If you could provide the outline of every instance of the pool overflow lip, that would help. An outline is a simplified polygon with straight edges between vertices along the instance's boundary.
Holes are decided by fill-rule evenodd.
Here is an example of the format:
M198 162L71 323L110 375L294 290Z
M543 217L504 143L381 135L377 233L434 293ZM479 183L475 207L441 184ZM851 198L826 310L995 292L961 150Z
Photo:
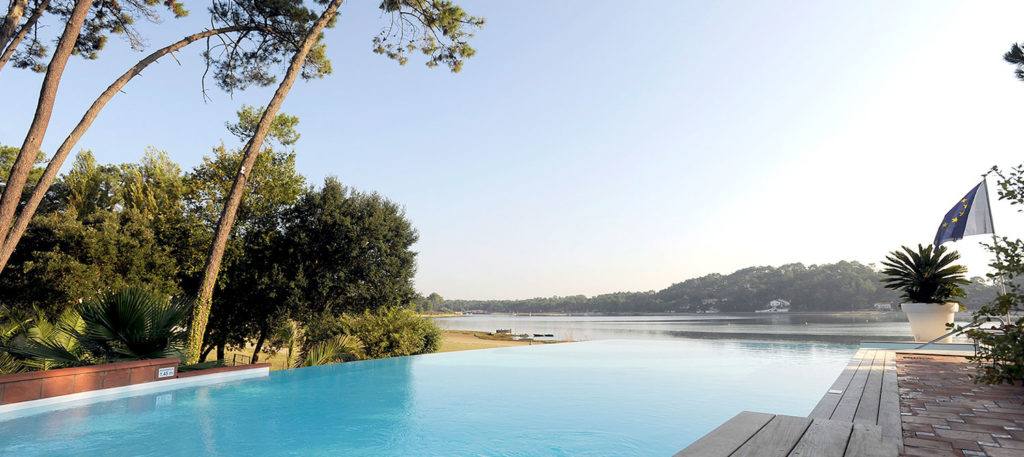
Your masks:
M13 374L0 376L0 421L117 398L129 397L182 388L268 376L270 364L265 363L182 372L178 368L181 359L169 358L126 362Z
M830 455L847 456L856 455L897 456L904 451L895 360L895 353L931 353L947 355L974 355L975 345L951 343L930 345L928 349L916 349L921 343L906 342L865 341L846 367L807 418L744 411L677 453L674 457L724 457L740 455L757 455L767 447L786 447L786 452L780 455L816 455L824 450Z

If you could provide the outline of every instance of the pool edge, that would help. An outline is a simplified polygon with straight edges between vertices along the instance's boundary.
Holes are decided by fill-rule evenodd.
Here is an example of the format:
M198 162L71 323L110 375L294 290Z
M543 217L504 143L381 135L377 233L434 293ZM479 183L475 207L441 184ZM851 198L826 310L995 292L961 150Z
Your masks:
M60 409L64 407L89 403L93 401L101 401L110 397L119 397L158 392L188 387L221 383L221 382L268 377L270 371L269 367L258 367L249 369L170 379L162 381L130 385L76 393L54 397L15 403L0 406L0 422L28 415Z

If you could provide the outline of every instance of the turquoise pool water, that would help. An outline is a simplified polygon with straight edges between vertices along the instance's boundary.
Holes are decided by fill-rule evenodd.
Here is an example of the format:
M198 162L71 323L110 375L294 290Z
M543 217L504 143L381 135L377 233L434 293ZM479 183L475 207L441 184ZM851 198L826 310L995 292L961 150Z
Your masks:
M350 363L276 372L264 378L147 394L87 404L21 417L0 417L0 455L31 456L670 456L743 409L806 416L856 350L855 346L691 340L687 341L603 341L458 352Z

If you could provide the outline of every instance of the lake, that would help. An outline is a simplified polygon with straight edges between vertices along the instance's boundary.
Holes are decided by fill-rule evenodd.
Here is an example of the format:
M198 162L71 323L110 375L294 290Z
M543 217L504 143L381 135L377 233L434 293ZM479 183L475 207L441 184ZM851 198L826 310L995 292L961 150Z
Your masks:
M913 337L905 315L900 312L830 313L763 313L655 315L627 316L533 316L498 314L479 315L434 319L441 328L451 330L467 330L493 332L498 329L511 329L513 334L553 334L555 339L580 341L618 339L716 339L760 341L810 342L855 345L863 341L912 341ZM970 342L965 339L955 338L955 342ZM969 313L960 313L966 319Z

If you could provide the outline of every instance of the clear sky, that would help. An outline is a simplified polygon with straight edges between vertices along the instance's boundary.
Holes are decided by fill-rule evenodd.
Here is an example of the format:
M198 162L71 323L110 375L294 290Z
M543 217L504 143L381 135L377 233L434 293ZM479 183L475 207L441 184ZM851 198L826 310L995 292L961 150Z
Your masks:
M371 39L384 23L374 1L350 2L326 39L335 74L325 79L295 85L282 110L301 118L296 166L315 184L330 174L361 190L376 191L404 205L419 233L417 289L449 298L518 298L660 289L687 278L754 265L809 264L851 260L874 263L902 244L930 243L943 214L993 165L1007 167L1024 162L1019 132L1024 122L1024 87L1000 57L1014 41L1024 41L1022 2L850 1L819 2L519 1L461 0L457 3L488 21L473 41L478 53L459 74L427 68L416 58L404 67L371 52ZM200 94L200 44L194 46L153 66L112 101L79 144L105 162L138 161L147 145L162 149L188 169L219 142L238 143L224 128L241 104L265 105L272 89L227 94L213 90L205 104ZM141 56L115 37L97 61L70 61L43 149L52 153L97 94ZM0 144L19 145L30 121L41 76L6 68L0 75L5 94L0 116ZM141 27L153 49L202 28L209 20L201 3L188 2L190 18ZM1004 202L994 202L995 226L1004 235L1021 237L1024 217ZM976 237L955 243L973 274L984 274L988 256Z

